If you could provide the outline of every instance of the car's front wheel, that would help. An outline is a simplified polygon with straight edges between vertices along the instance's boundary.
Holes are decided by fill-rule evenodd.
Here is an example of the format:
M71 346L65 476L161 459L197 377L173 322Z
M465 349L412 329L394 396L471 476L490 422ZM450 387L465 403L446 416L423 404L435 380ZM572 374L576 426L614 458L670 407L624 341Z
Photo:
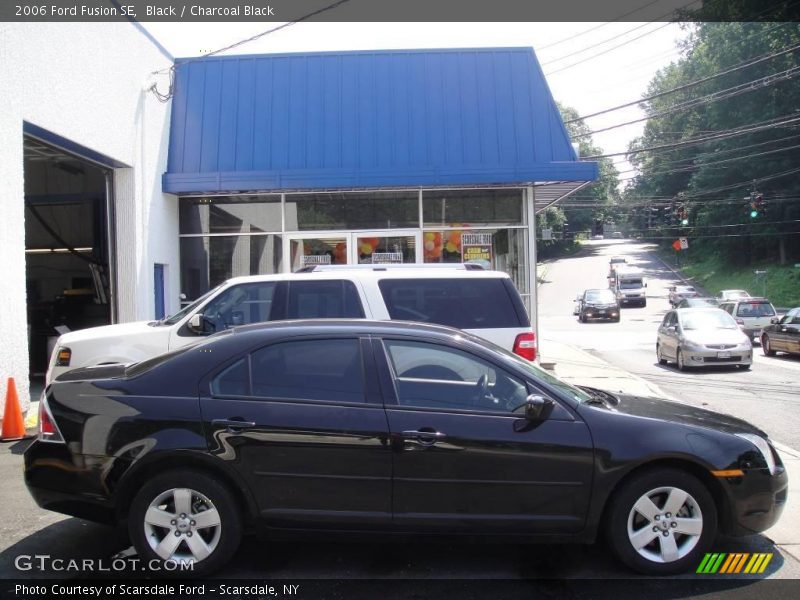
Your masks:
M658 363L661 365L665 365L669 362L663 357L661 349L660 344L657 344L656 352L657 356Z
M771 344L769 338L766 334L762 334L761 341L762 348L764 355L769 356L776 356L776 350L772 349Z
M130 507L128 525L131 541L147 566L161 565L163 573L191 573L193 577L209 573L224 565L233 555L240 543L242 526L237 502L226 486L202 472L187 470L176 470L160 474L143 485L134 498ZM190 571L175 566L191 564Z
M608 537L614 552L623 563L635 570L645 574L660 575L676 573L695 567L713 542L717 532L717 511L711 494L698 479L686 472L671 468L658 468L638 475L627 481L609 502Z
M676 356L676 362L678 370L682 371L686 371L687 369L683 355L682 351L678 348Z

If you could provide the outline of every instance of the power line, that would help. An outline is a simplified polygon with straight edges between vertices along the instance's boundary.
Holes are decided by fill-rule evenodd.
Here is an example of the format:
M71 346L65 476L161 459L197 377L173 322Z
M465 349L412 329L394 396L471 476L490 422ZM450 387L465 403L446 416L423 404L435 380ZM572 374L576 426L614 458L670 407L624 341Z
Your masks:
M567 41L571 41L586 34L599 29L605 26L623 19L626 17L631 15L660 1L661 0L652 0L646 4L619 16L611 21L592 27L577 34L546 45L539 48L538 50L542 50L559 45Z
M800 75L800 65L798 65L777 73L711 93L705 96L680 103L669 108L637 119L580 134L572 137L576 139L590 136L594 134L657 118L706 104L727 99L790 80ZM798 44L795 49L800 48Z
M762 55L753 59L749 59L743 62L711 75L640 99L593 113L565 121L565 124L584 120L640 104L661 97L691 88L706 82L731 73L772 59L792 52L800 48L800 45L796 45L779 52ZM782 23L757 33L760 37L772 29L788 25L788 23ZM755 32L752 36L756 36Z
M581 157L581 160L587 160L618 156L623 156L625 157L656 150L669 150L681 148L717 140L727 139L741 135L778 127L786 126L800 121L800 117L784 118L790 115L783 115L783 116L733 128L719 131L710 135L664 144L641 148L632 149L622 152L610 153L595 155Z
M350 1L348 0L337 0L337 1L319 9L306 14L293 21L287 22L275 27L206 54L201 57L193 58L181 62L178 66L182 66L203 60L210 56L213 56L251 42L278 31L309 19L320 14L334 9ZM174 75L176 66L174 64L167 68L150 73L154 75L165 73L169 73L170 79L169 87L167 93L163 94L158 91L155 82L149 89L157 98L160 102L165 102L171 98L173 94L174 84Z
M667 22L658 27L643 34L621 43L617 45L597 53L587 58L552 71L545 73L546 76L550 76L563 71L579 65L583 63L596 58L649 35L665 27L674 24L671 22Z

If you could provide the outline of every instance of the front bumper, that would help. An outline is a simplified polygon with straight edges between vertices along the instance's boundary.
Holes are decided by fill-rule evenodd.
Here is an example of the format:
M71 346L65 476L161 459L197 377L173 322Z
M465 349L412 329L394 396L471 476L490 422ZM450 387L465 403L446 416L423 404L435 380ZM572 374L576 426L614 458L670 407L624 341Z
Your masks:
M735 365L752 365L752 350L722 350L710 349L706 350L694 349L687 349L682 347L681 350L684 356L684 363L687 367L691 367Z
M727 520L723 520L723 533L734 536L746 536L762 532L770 528L779 520L785 507L788 494L788 476L784 467L779 465L774 476L766 468L747 471L744 477L723 479L730 502L730 513Z
M609 307L607 308L588 308L583 311L582 315L587 319L611 319L615 320L619 318L620 312L618 308L614 307Z

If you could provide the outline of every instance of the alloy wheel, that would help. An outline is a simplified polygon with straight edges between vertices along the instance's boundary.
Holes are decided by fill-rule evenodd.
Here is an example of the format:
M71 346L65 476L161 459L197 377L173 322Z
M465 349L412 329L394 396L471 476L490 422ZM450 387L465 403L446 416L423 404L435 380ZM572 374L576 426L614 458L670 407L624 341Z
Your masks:
M679 348L677 352L676 358L677 366L680 371L684 371L686 368L682 352Z
M222 528L220 513L209 498L195 490L187 488L175 488L164 491L153 499L144 516L145 537L153 551L163 560L174 560L180 562L200 562L212 554L219 544Z
M628 514L627 527L628 539L636 552L646 560L656 563L670 563L681 559L689 554L699 543L703 530L703 516L698 503L687 491L676 487L666 486L653 489L645 493L635 503Z

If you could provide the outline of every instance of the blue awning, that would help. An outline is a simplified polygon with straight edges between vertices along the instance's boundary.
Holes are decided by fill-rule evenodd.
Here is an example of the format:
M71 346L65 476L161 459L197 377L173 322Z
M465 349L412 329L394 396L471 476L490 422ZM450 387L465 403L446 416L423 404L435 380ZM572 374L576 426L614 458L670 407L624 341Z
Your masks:
M516 185L537 182L584 182L598 179L597 163L578 161L532 48L493 49L422 50L233 56L177 60L167 170L163 177L163 191L179 194L401 187Z

